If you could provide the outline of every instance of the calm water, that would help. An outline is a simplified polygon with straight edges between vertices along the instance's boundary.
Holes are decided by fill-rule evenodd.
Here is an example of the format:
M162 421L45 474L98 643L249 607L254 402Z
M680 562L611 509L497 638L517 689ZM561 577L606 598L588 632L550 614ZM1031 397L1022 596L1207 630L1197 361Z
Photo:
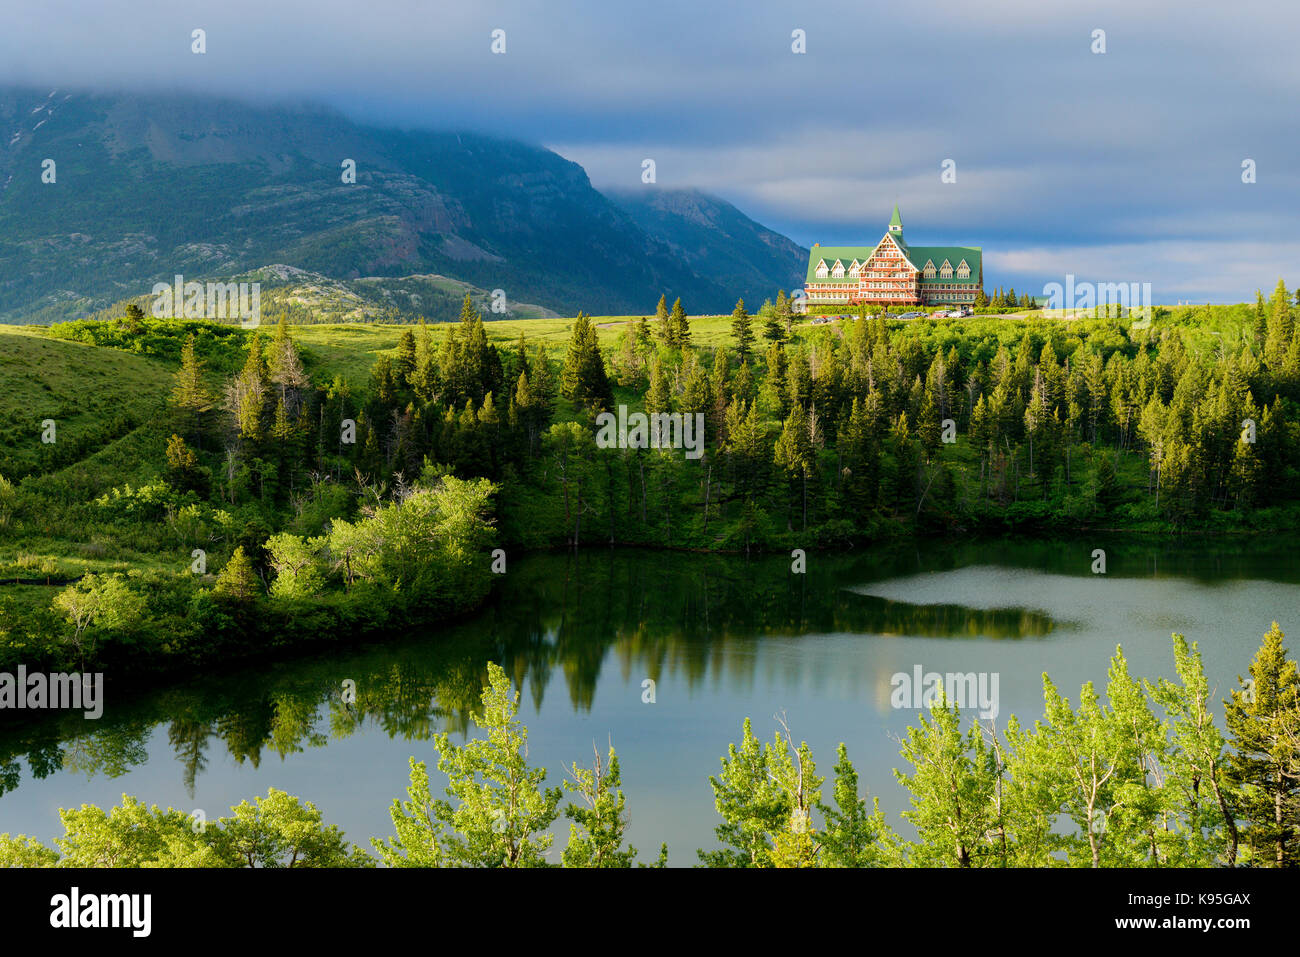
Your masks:
M788 558L752 560L627 551L540 555L514 560L485 611L458 626L402 635L386 643L205 678L128 698L111 690L100 721L68 716L0 730L0 830L48 840L61 832L56 809L88 802L110 807L126 792L151 803L217 815L274 785L313 802L354 841L391 834L388 805L405 792L410 755L436 764L431 735L444 729L463 741L489 660L502 663L522 691L521 716L530 729L530 760L549 769L549 784L559 785L565 761L589 762L594 744L619 750L634 842L647 858L666 839L674 866L693 865L696 847L712 847L716 818L708 779L749 715L760 737L771 738L781 712L830 776L836 743L844 741L870 795L877 796L896 827L906 798L893 777L899 737L916 712L891 708L891 676L897 672L997 672L1001 727L1012 712L1031 721L1042 713L1041 676L1045 670L1073 702L1083 681L1104 685L1109 656L1122 642L1134 675L1172 675L1171 631L1199 642L1217 699L1227 695L1275 618L1289 634L1300 627L1300 564L1282 542L1154 543L1090 538L1087 542L933 543L834 556L810 554L806 575L792 575ZM355 679L359 698L350 709L339 700L343 680ZM1108 574L1092 575L1092 548L1107 548ZM645 678L655 681L655 703L642 703Z

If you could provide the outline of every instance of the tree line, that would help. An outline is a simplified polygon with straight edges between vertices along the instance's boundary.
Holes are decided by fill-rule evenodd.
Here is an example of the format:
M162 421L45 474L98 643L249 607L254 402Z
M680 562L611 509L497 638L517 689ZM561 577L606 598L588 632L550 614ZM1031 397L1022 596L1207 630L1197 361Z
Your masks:
M119 547L146 554L201 555L198 566L91 576L50 608L15 623L9 645L48 661L199 659L237 650L244 627L360 631L474 607L491 585L489 541L508 549L602 543L743 551L858 544L917 533L1077 530L1082 527L1279 529L1295 525L1300 416L1300 338L1290 294L1282 283L1251 307L1188 309L1137 319L1017 320L991 318L893 323L880 316L815 327L795 321L789 301L778 295L763 348L743 301L731 316L729 341L702 347L683 304L660 301L655 322L632 320L606 348L590 318L579 313L558 362L542 343L494 344L473 301L437 335L427 324L402 329L395 349L376 358L366 383L317 381L285 320L270 335L176 321L77 324L76 336L177 359L171 418L155 424L158 479L115 488L87 503L73 495L56 509L29 481L3 492L7 520L77 540L93 527ZM621 404L658 416L702 416L705 454L689 460L677 449L599 448L594 416ZM149 633L175 634L165 650Z

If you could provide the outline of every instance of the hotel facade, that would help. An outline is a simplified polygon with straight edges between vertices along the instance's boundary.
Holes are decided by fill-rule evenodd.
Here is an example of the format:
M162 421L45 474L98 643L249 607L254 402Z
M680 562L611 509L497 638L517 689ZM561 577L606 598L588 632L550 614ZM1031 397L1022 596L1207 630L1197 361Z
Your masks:
M982 252L980 247L946 247L912 246L905 241L899 211L896 204L886 234L874 247L828 247L817 244L812 247L805 285L806 301L811 305L855 305L862 304L930 306L974 306L982 291Z

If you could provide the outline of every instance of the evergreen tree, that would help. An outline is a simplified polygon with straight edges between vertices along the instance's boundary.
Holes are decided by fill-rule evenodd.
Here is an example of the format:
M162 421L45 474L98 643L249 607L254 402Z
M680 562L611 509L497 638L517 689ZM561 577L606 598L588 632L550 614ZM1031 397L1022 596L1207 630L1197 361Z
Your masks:
M737 345L737 353L742 363L748 356L754 341L754 336L751 326L751 319L745 308L743 299L739 299L732 314L731 331Z
M237 602L248 602L253 600L259 592L260 582L251 559L246 553L243 546L239 545L235 549L231 557L219 574L214 589L214 593Z
M1283 280L1279 279L1271 300L1267 325L1267 337L1264 351L1267 364L1274 370L1280 369L1284 363L1286 351L1291 341L1295 329L1290 309L1289 294Z
M409 381L410 387L415 395L424 402L432 402L438 390L438 378L437 355L432 340L432 336L426 321L421 318L415 340L414 370Z
M1253 340L1258 351L1263 352L1268 336L1268 313L1262 291L1257 290L1255 307L1252 319Z
M302 407L301 393L310 383L289 330L287 319L282 316L272 343L271 358L267 366L267 375L270 382L279 387L279 399L290 417L295 417Z
M815 467L815 453L809 426L809 420L802 407L796 404L786 418L774 448L774 464L789 482L792 490L797 487L800 491L799 497L802 518L801 530L806 531L808 520L808 489L809 479Z
M673 338L673 330L669 321L669 311L665 295L661 295L655 311L655 336L666 345L671 345Z
M570 338L561 380L563 395L577 405L589 407L596 410L608 409L612 403L612 389L608 379L595 328L584 313L579 312Z
M646 412L651 415L671 412L671 394L668 380L659 357L654 356L650 377L650 386L645 396L645 404Z
M785 338L790 338L792 334L792 328L795 314L790 300L782 288L778 293L774 311L775 318L782 328Z
M1232 693L1224 711L1234 753L1229 759L1227 779L1241 791L1241 816L1247 821L1242 837L1256 863L1263 866L1293 866L1300 861L1300 840L1296 839L1300 821L1300 682L1295 661L1288 658L1279 626L1274 622L1250 666L1250 679Z
M770 301L765 301L764 306L760 311L760 315L766 317L763 329L763 337L771 342L783 341L785 333L782 323L777 317L775 310Z
M417 348L414 334L410 328L404 328L400 334L394 364L398 380L405 386L409 386L412 381L416 366L416 356Z
M668 322L670 332L668 341L671 346L681 349L688 348L692 339L687 315L680 298L676 298Z
M174 377L174 386L171 396L171 402L189 421L197 440L201 441L203 417L213 407L213 398L206 389L203 377L203 364L196 354L195 335L191 331L182 347L181 366Z
M261 334L256 330L250 340L247 360L241 372L227 389L227 409L232 413L236 432L239 438L257 442L261 440L263 433L262 421L266 398L267 369L263 358Z

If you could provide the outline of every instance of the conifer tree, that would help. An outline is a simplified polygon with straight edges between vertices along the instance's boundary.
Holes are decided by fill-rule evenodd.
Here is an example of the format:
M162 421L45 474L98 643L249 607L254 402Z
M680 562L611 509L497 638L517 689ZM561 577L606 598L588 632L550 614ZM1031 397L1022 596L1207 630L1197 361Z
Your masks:
M279 387L279 399L290 418L295 418L302 408L301 393L310 383L295 345L289 331L287 318L282 315L271 347L271 358L267 365L267 376L269 381Z
M1271 369L1278 370L1282 367L1287 349L1290 343L1294 329L1294 325L1290 309L1289 295L1283 280L1279 279L1270 302L1267 326L1267 337L1264 351L1266 360Z
M794 311L790 300L783 289L779 291L774 310L775 319L779 323L784 335L788 339L792 334L792 329L794 318Z
M261 334L256 330L250 340L248 356L243 368L232 384L227 389L226 407L233 415L236 432L240 438L256 442L261 440L263 433L262 419L265 406L266 395L267 369L263 358Z
M651 415L671 412L671 393L667 377L659 357L655 356L652 362L652 367L650 377L650 385L644 400L647 413Z
M731 331L737 345L737 353L742 363L748 356L754 341L754 336L751 324L751 319L745 308L743 299L739 299L732 314Z
M680 298L676 298L668 322L670 331L669 344L676 348L685 349L689 347L691 340L691 332L687 315Z
M196 438L196 445L201 445L203 417L213 407L213 398L205 386L203 376L203 362L197 357L195 333L190 332L182 348L181 366L174 377L174 386L171 396L171 403L188 418Z
M659 341L667 345L671 344L673 337L673 332L669 320L669 311L665 295L661 295L655 311L655 327L654 334Z
M561 381L564 396L578 405L598 410L608 409L612 402L612 389L608 379L595 328L584 313L579 312L574 324L568 347Z
M1241 790L1241 816L1247 821L1242 837L1256 863L1263 866L1293 866L1300 861L1300 711L1300 682L1295 661L1287 657L1281 629L1274 621L1250 666L1250 679L1231 692L1231 700L1226 703L1225 717L1234 752L1229 760L1227 779Z
M1268 336L1268 313L1262 291L1257 289L1255 306L1252 318L1252 327L1254 344L1259 352L1263 352Z
M231 557L218 575L214 590L214 594L242 603L252 601L258 594L260 583L251 559L246 553L243 546L239 545L235 549Z
M415 340L414 368L409 384L415 396L425 402L432 402L438 388L438 374L436 350L433 345L431 332L425 320L421 318Z

